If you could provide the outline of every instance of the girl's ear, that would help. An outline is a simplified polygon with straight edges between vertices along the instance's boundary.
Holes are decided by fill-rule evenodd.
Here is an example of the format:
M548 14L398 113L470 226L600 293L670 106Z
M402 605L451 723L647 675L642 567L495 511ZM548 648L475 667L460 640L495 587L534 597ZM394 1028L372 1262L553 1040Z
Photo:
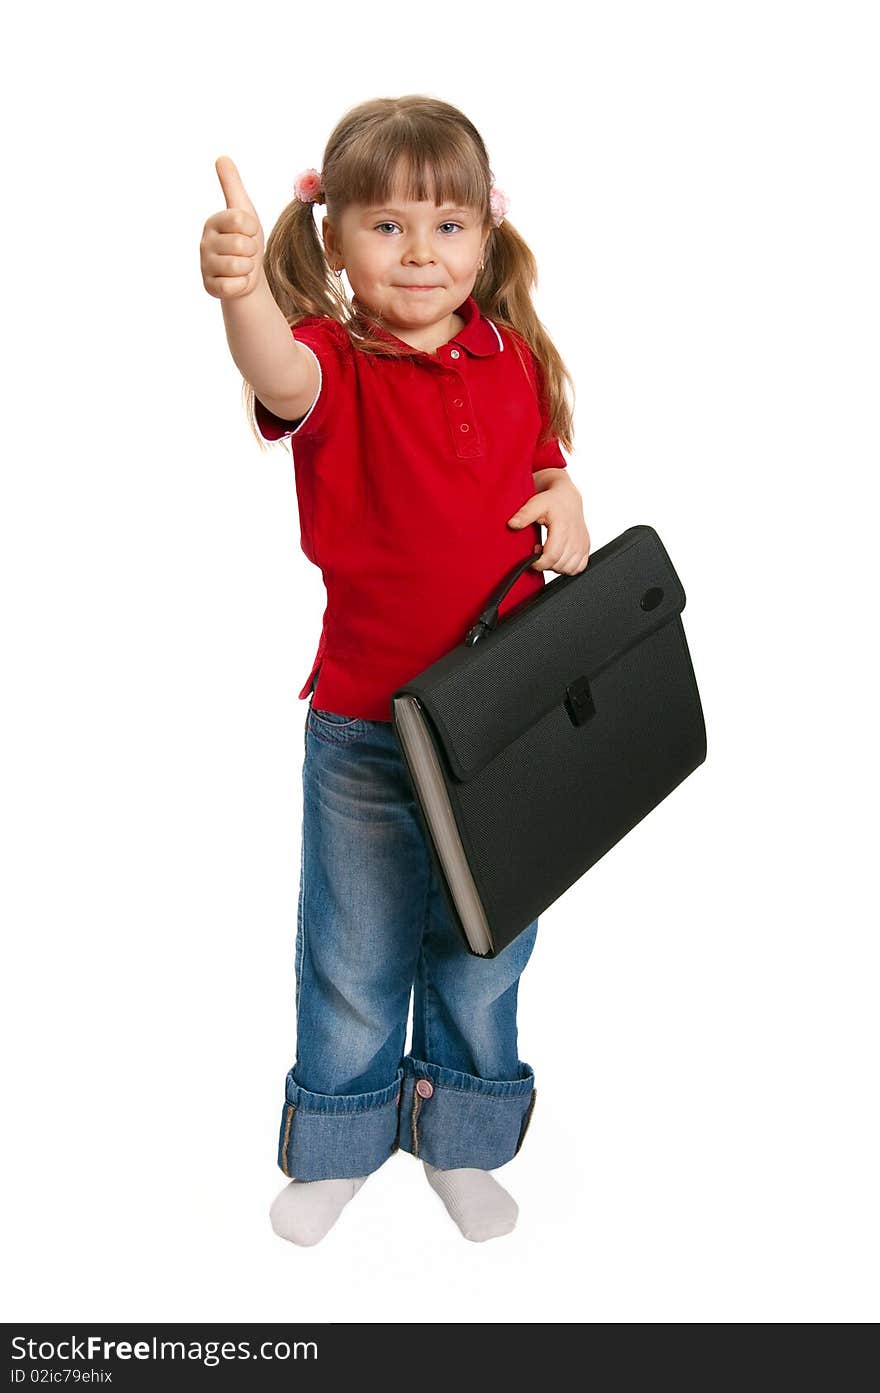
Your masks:
M325 253L329 259L333 256L335 249L335 235L332 223L327 215L324 215L322 222L322 238L324 245Z

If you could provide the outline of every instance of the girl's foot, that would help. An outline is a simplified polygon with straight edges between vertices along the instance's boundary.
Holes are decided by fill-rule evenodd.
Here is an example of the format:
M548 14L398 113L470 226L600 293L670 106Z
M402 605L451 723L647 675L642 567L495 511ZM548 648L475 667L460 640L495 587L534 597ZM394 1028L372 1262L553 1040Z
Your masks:
M276 1234L300 1246L312 1246L323 1238L336 1221L344 1207L360 1188L368 1177L308 1181L293 1180L278 1194L270 1209L270 1221Z
M428 1181L441 1198L465 1238L478 1242L508 1233L514 1228L518 1215L518 1207L514 1199L500 1184L489 1171L472 1168L442 1170L422 1162Z

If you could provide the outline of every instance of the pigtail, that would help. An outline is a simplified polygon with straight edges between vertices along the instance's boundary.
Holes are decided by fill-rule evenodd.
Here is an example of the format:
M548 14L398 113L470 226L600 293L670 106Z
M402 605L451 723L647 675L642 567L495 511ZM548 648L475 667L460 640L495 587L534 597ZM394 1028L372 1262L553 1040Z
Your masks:
M538 388L546 407L548 424L539 445L556 436L562 447L571 452L573 448L573 408L575 389L573 378L535 311L532 294L537 282L537 266L534 253L506 217L492 232L487 243L483 269L477 279L473 294L482 312L523 339L535 357ZM565 388L566 382L571 390L573 402L570 406ZM514 336L513 342L522 363L519 346Z

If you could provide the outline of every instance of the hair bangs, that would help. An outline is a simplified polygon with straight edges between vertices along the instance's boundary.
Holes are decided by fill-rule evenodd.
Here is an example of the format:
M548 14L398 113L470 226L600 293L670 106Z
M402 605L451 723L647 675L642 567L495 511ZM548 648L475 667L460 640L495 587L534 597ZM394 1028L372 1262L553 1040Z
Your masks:
M364 133L334 164L334 188L326 188L328 213L332 217L350 203L374 207L395 205L399 202L431 201L438 207L446 204L476 209L487 221L489 216L487 178L469 142L455 138L456 132L422 132L407 124L385 123Z

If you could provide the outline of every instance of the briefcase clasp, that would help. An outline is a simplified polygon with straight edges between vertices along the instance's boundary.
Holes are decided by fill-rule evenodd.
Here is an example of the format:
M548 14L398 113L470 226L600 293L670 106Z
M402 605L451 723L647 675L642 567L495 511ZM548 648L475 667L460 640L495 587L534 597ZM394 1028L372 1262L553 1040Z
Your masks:
M579 726L583 724L596 713L589 685L589 681L586 676L582 676L567 687L565 691L564 704L571 720L574 725Z

